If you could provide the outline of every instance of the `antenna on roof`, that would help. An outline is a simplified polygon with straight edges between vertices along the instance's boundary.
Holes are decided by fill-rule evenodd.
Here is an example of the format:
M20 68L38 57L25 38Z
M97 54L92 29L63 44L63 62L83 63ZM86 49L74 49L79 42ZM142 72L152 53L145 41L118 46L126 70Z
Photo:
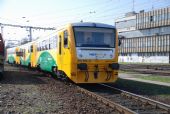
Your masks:
M133 0L133 4L132 11L134 11L134 4L135 0Z

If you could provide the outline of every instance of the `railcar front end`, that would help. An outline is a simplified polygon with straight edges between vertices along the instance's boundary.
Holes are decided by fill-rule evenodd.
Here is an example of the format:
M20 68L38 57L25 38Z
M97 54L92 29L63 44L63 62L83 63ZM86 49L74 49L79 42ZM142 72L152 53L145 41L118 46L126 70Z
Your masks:
M119 65L118 62L118 37L117 32L114 26L104 24L96 23L76 23L71 25L68 39L71 43L69 48L68 49L71 54L67 57L67 61L69 61L69 57L71 59L70 66L70 72L65 73L69 75L67 76L76 83L105 83L114 82L117 80L118 74ZM63 70L67 69L66 66ZM68 53L63 53L66 54Z

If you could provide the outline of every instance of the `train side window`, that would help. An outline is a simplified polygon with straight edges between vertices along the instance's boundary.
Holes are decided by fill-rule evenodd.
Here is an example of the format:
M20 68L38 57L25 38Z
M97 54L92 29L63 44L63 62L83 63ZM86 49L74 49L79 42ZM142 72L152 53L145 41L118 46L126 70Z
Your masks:
M30 48L28 46L28 53L30 53Z
M56 47L58 47L58 44L57 46L58 38L56 34L55 39L56 40L55 43Z
M53 49L55 48L55 41L54 37L52 37L52 41Z
M39 43L37 43L37 51L39 51Z
M30 50L30 52L33 52L33 45L31 45Z
M45 40L43 40L42 45L42 50L45 50Z
M68 46L68 31L66 29L64 32L64 47L67 48Z
M51 37L50 40L50 49L53 49L53 41Z
M55 36L51 37L53 38L53 48L57 48L57 37Z
M40 43L40 51L42 51L42 40Z
M49 50L49 40L46 40L46 50Z
M50 43L49 45L49 49L51 49Z

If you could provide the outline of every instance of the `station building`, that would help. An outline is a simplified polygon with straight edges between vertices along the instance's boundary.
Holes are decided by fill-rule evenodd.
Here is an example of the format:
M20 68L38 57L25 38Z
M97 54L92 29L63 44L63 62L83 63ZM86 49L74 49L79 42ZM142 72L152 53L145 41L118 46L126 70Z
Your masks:
M122 43L120 47L119 48L119 62L127 62L148 63L170 63L170 7L166 7L166 8L159 9L146 12L143 10L138 13L132 12L125 14L125 17L121 18L115 20L115 26L117 27L119 36L123 36L125 37L120 37Z

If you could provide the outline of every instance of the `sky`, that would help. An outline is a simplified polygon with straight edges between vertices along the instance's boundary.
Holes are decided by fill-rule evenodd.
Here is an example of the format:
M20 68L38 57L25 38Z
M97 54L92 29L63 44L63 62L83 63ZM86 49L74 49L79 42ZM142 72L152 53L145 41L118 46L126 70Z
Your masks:
M125 13L133 11L139 12L141 10L149 11L149 10L161 8L170 6L170 0L0 0L0 23L4 23L22 25L30 26L47 27L53 27L57 28L62 25L64 25L71 22L81 22L79 21L88 22L97 22L109 24L114 25L114 22L116 18L118 18L123 17ZM28 33L29 32L25 30L27 29L20 28L8 27L4 27L3 32L5 40L6 39L20 39L24 37L27 37ZM34 29L33 33L33 37L38 37L38 36L43 34L45 32L41 30L38 31Z

